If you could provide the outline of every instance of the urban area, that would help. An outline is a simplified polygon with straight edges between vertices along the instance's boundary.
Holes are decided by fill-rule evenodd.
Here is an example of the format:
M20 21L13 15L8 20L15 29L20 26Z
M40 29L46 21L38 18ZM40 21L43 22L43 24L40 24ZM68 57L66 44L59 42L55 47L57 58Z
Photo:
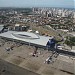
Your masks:
M75 9L63 8L56 8L42 7L36 8L38 7L28 8L2 8L4 7L0 8L0 75L74 75L75 73Z

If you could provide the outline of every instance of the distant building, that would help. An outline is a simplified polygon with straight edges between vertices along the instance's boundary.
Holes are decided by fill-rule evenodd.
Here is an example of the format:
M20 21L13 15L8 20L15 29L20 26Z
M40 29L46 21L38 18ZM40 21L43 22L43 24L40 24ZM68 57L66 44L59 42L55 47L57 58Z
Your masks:
M19 31L19 28L20 24L15 24L14 30L17 31Z
M0 31L2 31L4 25L0 25Z
M27 31L29 28L29 26L24 26L19 24L15 24L14 30L17 31Z
M74 14L73 18L75 19L75 12L72 14Z

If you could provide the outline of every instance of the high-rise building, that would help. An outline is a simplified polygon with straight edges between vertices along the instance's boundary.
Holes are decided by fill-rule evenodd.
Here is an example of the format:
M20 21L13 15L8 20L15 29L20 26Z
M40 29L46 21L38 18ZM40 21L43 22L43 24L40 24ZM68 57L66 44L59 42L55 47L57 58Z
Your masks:
M75 12L73 12L73 17L75 20Z

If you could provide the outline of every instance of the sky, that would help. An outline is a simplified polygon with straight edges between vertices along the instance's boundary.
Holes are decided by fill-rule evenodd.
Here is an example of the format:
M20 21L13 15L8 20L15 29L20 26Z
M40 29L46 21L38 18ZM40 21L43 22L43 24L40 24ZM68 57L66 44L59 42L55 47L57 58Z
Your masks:
M75 0L0 0L0 7L61 7L70 8L74 8L75 7L74 2L75 4Z

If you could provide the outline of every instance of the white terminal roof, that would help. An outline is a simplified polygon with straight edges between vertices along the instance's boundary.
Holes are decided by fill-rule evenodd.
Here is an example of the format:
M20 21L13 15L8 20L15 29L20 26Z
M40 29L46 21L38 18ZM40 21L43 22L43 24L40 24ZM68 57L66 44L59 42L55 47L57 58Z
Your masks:
M19 40L32 43L34 44L43 45L41 46L46 46L47 43L49 39L52 39L54 37L42 36L32 33L28 32L21 32L13 31L9 31L7 32L1 33L0 36L13 39Z

